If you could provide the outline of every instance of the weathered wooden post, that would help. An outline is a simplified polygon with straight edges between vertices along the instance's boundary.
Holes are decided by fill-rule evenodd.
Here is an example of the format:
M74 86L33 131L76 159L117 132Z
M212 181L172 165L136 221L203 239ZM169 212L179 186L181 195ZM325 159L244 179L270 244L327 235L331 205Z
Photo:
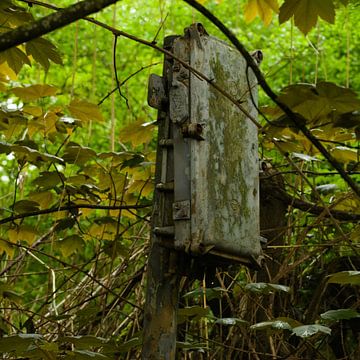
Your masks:
M179 263L183 257L201 257L203 261L211 257L213 262L236 261L248 265L257 261L261 251L259 231L258 156L257 129L236 106L220 94L216 89L178 61L166 56L163 77L151 76L149 84L149 104L159 110L159 131L155 197L152 224L152 236L148 267L147 294L144 316L143 359L174 359L176 347L176 314L178 305ZM256 110L251 101L250 90L256 102L257 94L255 77L249 70L248 75L251 89L248 88L246 63L240 53L223 42L208 35L201 24L194 24L185 30L184 36L170 37L165 40L165 46L178 58L190 65L240 101L250 114L256 117Z

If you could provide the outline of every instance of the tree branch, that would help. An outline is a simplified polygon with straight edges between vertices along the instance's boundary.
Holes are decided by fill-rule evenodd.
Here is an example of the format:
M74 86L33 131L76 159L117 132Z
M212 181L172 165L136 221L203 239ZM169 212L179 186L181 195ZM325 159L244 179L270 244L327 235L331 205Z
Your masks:
M85 0L63 9L59 9L56 13L51 14L42 18L37 21L26 24L5 33L0 36L0 52L34 39L67 25L91 14L99 11L106 7L115 3L120 0Z
M230 41L239 51L245 59L248 65L253 71L257 79L259 84L272 101L289 117L294 124L311 142L327 160L338 172L345 182L348 184L358 197L360 197L360 186L346 173L342 167L330 154L322 144L311 132L305 125L306 119L301 115L292 111L287 105L279 100L277 95L269 86L254 60L244 46L237 38L219 19L203 6L194 0L182 0L197 10L215 25Z
M53 213L61 211L69 211L69 212L80 209L86 209L109 210L133 210L146 208L152 206L152 204L142 205L108 205L110 206L104 205L82 204L72 204L70 205L53 208L46 209L14 215L0 220L0 225L17 220L26 218L36 216Z

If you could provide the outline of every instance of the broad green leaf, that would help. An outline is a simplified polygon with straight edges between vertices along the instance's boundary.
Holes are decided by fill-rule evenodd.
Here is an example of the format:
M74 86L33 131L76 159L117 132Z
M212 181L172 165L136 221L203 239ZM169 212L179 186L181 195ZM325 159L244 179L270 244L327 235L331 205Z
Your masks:
M316 190L320 193L325 194L332 193L339 188L338 187L336 184L325 184L323 185L316 186Z
M123 353L123 352L127 352L132 349L138 348L141 346L142 342L141 338L137 337L135 337L121 344L117 347L117 351Z
M36 340L40 340L43 339L42 335L38 334L16 334L18 335L5 336L1 338L0 339L0 353L4 353L15 352L19 353L28 350L29 346L35 342Z
M353 309L347 308L349 309L344 309L330 310L324 313L320 314L321 319L325 320L334 321L342 320L347 319L358 318L360 317L360 313Z
M289 292L291 290L288 286L276 284L266 283L261 282L257 283L250 283L245 286L245 290L257 293L264 294L269 294L274 292L275 291Z
M84 243L83 238L78 235L71 235L59 241L58 245L60 250L63 255L63 256L67 257L80 250L84 247Z
M331 148L331 153L334 158L339 162L345 163L346 164L352 162L357 162L358 160L358 155L357 151L343 146L338 146L332 149Z
M291 154L292 156L293 157L298 158L302 160L307 162L312 161L320 161L319 159L313 156L307 155L308 154L297 153L295 152Z
M29 200L31 200L37 202L42 209L46 208L50 207L49 206L52 202L53 198L53 194L49 191L37 191L39 192L34 192L29 194Z
M13 258L15 251L16 247L9 242L5 240L1 239L0 240L0 256L4 252L11 258Z
M356 110L360 110L360 100L357 96L356 92L348 88L340 86L330 82L319 82L316 86L316 90L319 96L327 101L327 106L331 109L336 110L340 113L349 113Z
M98 106L87 101L83 100L75 99L69 104L68 108L70 112L73 117L83 121L85 122L89 122L91 120L101 122L105 121L100 111Z
M8 79L4 73L0 72L0 91L5 91L6 89L6 83L8 83Z
M339 115L335 120L333 124L334 126L348 129L356 127L360 127L360 113L353 113L349 112L351 113L339 114Z
M334 23L335 17L335 9L334 4L332 0L285 0L285 1L280 8L279 15L279 19L280 25L294 16L295 24L305 35L316 25L318 17L320 17L326 21L330 23Z
M63 230L72 228L74 226L76 222L74 218L64 218L66 219L61 219L57 221L55 226L54 231L58 232Z
M27 55L31 55L34 59L34 60L38 62L44 67L45 71L49 70L50 62L51 61L57 64L62 64L62 59L55 46L51 42L43 38L39 38L26 43L25 47Z
M82 360L90 360L88 359L98 360L111 359L111 358L107 356L100 353L95 352L87 350L74 350L74 351L70 353L74 357L70 356L70 359L75 358L73 359Z
M328 283L345 284L359 285L360 283L360 271L344 271L336 273L335 273L328 276Z
M26 101L30 101L37 100L43 97L52 96L56 94L58 90L59 89L55 87L50 85L44 84L45 85L35 84L37 85L33 85L26 87L21 87L13 88L12 91L17 96L23 100Z
M60 342L69 342L75 345L76 348L81 349L88 349L92 347L99 347L107 343L108 341L107 339L100 337L93 336L89 335L81 335L77 336L64 336L66 337L60 339Z
M179 309L178 312L178 323L180 324L186 321L187 320L192 320L197 321L203 317L207 317L210 313L210 309L209 307L205 308L200 306L190 306L192 307L187 307Z
M155 126L153 122L149 123L144 123L143 120L138 120L135 122L131 123L122 129L120 131L120 140L125 143L131 143L134 148L140 145L147 144L153 139Z
M19 241L25 241L28 245L32 245L33 243L36 239L38 235L37 231L35 229L28 225L20 225L15 228L8 231L9 240L13 243L17 243Z
M313 325L305 325L293 328L292 330L293 334L302 338L305 338L310 337L320 332L329 335L331 335L331 329L328 327L316 324L311 324Z
M58 184L64 182L66 178L65 177L61 172L55 172L45 171L40 173L40 176L33 181L34 184L42 188L50 189L57 185Z
M92 149L88 147L83 147L77 144L71 143L70 143L66 148L63 158L65 162L79 165L83 165L88 161L96 157L96 152Z
M0 52L0 64L4 62L6 62L9 67L17 74L19 73L24 64L31 66L30 60L28 58L25 53L18 48L14 47L10 49L2 52Z
M16 303L20 303L23 299L22 296L14 291L14 287L8 284L0 282L0 298L7 299Z
M26 105L28 106L24 106L22 110L25 114L27 114L31 115L35 117L39 117L41 116L43 112L41 107L40 106L36 106Z
M250 326L250 329L253 330L265 330L269 329L280 330L292 330L292 327L285 321L278 320L275 320L271 321L261 322Z
M220 318L215 321L216 325L217 324L229 326L236 325L244 326L248 325L248 321L243 320L238 318Z
M17 213L25 213L38 211L40 206L37 202L29 200L19 200L21 201L17 201L14 205L14 211Z
M279 10L279 8L277 0L248 0L248 1L245 7L244 14L246 22L252 22L256 16L259 16L266 26L270 24L274 11L276 14Z
M217 298L217 299L221 299L223 295L227 292L227 290L220 287L216 287L212 288L206 288L204 292L204 288L200 288L190 291L183 295L184 298L190 298L203 297L205 292L205 294L207 300L211 300Z
M16 145L12 145L11 150L15 153L17 158L22 161L27 161L37 166L42 165L42 162L48 162L53 163L53 162L62 164L64 163L63 159L53 155L44 153L40 153L40 152L27 146Z

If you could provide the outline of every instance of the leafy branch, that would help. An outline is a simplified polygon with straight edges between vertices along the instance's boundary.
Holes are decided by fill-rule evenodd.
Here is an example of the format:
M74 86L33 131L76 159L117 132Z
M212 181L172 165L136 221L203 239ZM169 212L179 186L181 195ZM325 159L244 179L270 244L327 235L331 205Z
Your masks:
M254 60L244 46L237 38L216 16L195 0L183 0L188 4L197 10L214 24L230 41L239 51L242 54L246 61L248 66L252 69L257 79L259 84L272 101L285 113L294 124L311 142L327 160L338 172L345 182L348 184L358 197L360 197L360 187L346 172L342 167L331 155L322 144L311 132L305 125L306 119L301 115L295 112L287 105L283 102L279 100L278 96L271 88L265 79Z

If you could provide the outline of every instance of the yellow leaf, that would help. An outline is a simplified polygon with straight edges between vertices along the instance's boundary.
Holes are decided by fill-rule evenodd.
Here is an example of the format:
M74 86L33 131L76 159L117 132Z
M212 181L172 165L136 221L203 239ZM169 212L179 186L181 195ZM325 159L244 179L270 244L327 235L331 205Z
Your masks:
M40 206L41 209L48 208L49 208L49 206L52 202L53 198L53 194L49 191L40 191L42 192L37 192L29 194L29 200L31 200L37 202Z
M31 101L36 100L43 97L51 96L55 95L58 90L56 87L44 84L45 85L41 85L37 84L38 85L34 85L26 87L21 87L13 88L12 90L15 94L17 96L23 100L26 101Z
M130 142L134 148L143 144L148 144L153 138L153 131L156 126L152 123L144 123L143 120L138 120L128 125L120 131L120 140L125 143Z
M6 76L7 76L12 80L16 80L17 78L17 74L10 68L6 62L5 62L1 64L0 65L0 72Z
M44 117L44 124L45 128L44 129L45 135L47 135L49 134L57 131L56 127L56 123L58 120L58 116L54 113L50 111L51 112L47 112Z
M272 19L274 11L276 14L279 10L277 0L249 0L245 7L244 14L246 22L252 22L256 16L259 16L266 26L268 26Z
M0 239L0 254L4 253L5 251L10 258L13 258L15 251L15 247L8 242L4 240Z
M84 244L83 238L78 235L72 235L65 238L58 243L61 252L63 256L67 257L71 255L77 251L83 248Z
M350 162L357 162L358 160L358 155L356 151L342 146L338 146L332 149L331 148L331 153L334 158L338 161L346 164Z
M28 245L32 245L38 234L37 234L36 230L31 227L27 225L22 225L14 229L9 229L8 234L10 242L15 243L19 241L25 241Z
M27 105L29 106L24 106L22 110L25 113L31 115L35 117L40 117L42 114L42 108L39 106L33 106Z
M90 103L84 100L79 100L77 99L72 101L68 107L69 110L73 117L83 121L87 122L91 120L102 122L104 121L104 119L97 105Z
M31 66L31 65L30 61L26 55L23 51L16 47L11 48L11 49L4 51L0 53L0 64L6 62L9 67L17 74L19 73L21 69L24 64Z

